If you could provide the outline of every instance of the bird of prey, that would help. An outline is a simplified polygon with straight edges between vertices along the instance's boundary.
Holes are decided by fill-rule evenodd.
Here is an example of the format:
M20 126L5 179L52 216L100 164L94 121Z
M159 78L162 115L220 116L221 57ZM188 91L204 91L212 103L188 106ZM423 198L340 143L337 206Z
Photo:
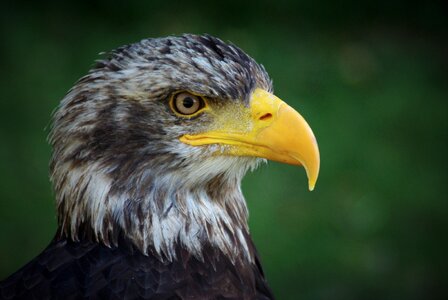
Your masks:
M61 102L54 114L49 140L52 146L50 174L56 198L58 227L55 237L43 252L15 273L0 283L0 299L273 299L248 228L248 211L240 186L243 175L267 159L305 167L311 191L318 177L320 161L318 146L312 131L302 116L272 93L272 82L264 68L236 46L209 35L183 35L143 40L117 49L96 63L89 73L78 81Z

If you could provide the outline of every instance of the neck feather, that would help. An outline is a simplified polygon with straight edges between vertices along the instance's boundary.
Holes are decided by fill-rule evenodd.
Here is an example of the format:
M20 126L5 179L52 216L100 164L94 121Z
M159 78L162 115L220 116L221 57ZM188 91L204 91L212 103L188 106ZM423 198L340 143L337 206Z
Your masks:
M87 164L75 167L67 163L60 166L52 175L57 197L59 228L60 233L76 241L88 237L108 246L117 246L119 234L124 234L126 238L145 255L156 255L162 260L176 260L177 247L182 247L199 259L203 259L203 249L210 246L220 250L234 261L241 258L253 261L253 254L247 223L248 213L245 201L240 188L241 175L218 174L201 184L185 184L184 178L173 173L151 177L150 185L143 177L136 180L137 184L145 181L145 191L137 195L125 192L129 189L117 188L114 184L114 180L97 164Z

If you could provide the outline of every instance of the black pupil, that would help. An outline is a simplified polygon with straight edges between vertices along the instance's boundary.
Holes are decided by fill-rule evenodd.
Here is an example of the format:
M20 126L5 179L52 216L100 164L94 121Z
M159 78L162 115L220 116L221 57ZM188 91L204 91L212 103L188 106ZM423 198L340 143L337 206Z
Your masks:
M191 97L187 97L183 99L183 106L186 108L191 108L194 104L194 99L191 98Z

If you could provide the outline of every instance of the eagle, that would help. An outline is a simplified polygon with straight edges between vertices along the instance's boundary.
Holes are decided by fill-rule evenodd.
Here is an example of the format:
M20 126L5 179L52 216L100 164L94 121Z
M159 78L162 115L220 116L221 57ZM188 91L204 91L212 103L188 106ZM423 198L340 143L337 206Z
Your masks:
M248 228L248 209L240 187L244 174L267 160L271 160L305 167L310 191L314 188L319 173L320 159L316 139L309 125L299 113L273 94L272 82L264 67L236 46L209 35L185 35L146 39L118 48L96 62L92 69L72 87L54 112L49 141L52 147L50 174L56 200L58 228L50 244L38 256L0 283L0 299L274 299Z

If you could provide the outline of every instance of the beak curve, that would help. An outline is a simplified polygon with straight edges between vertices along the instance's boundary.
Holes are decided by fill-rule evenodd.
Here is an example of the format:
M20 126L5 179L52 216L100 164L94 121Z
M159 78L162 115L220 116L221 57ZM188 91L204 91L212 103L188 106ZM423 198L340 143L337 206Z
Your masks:
M309 191L313 190L318 177L320 166L320 156L316 139L309 125L300 114L273 94L258 88L253 93L251 97L249 111L247 115L248 120L236 119L232 122L217 126L218 129L193 135L184 135L179 139L184 143L195 146L214 144L219 144L229 146L224 148L223 154L239 156L253 156L294 165L302 165L305 169L308 177ZM242 123L251 125L242 128Z

